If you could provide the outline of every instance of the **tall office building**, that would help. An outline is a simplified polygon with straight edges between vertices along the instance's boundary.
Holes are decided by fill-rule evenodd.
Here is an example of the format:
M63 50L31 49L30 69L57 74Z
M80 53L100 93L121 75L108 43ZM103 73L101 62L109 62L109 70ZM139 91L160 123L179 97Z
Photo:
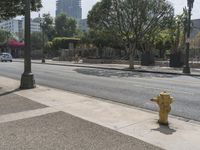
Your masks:
M57 0L56 7L56 16L62 13L64 13L70 17L71 17L77 20L81 20L82 19L82 15L81 0Z

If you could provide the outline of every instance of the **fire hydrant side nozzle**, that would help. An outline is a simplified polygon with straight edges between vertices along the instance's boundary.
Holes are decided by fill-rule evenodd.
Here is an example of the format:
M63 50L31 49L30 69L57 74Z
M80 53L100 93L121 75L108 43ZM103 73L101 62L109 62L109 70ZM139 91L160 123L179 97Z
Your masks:
M159 100L156 98L151 99L152 102L157 102Z
M171 110L171 102L172 104L174 100L170 95L170 94L166 92L163 92L155 98L151 99L151 101L156 102L158 105L160 109L159 112L159 118L158 122L161 124L166 125L168 125L168 117L169 113Z

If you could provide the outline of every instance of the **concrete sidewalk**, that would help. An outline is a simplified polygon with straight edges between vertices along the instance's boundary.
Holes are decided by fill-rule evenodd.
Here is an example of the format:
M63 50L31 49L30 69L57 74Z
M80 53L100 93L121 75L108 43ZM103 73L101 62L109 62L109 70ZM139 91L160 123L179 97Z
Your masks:
M86 96L68 92L51 88L40 86L31 90L16 90L19 85L19 81L7 78L0 77L0 87L9 94L13 94L29 101L31 100L23 110L23 112L9 112L9 114L0 115L0 141L4 143L4 147L14 143L8 143L6 135L10 135L8 139L16 143L16 141L23 144L23 140L28 140L28 146L39 145L44 149L49 149L52 145L53 149L72 149L77 150L86 149L84 150L92 149L97 150L106 149L110 150L143 149L160 149L156 147L159 147L164 149L175 150L179 149L184 150L192 149L195 150L200 150L199 140L200 132L200 124L197 122L186 122L179 118L170 116L170 126L168 127L157 125L158 113L140 109L134 107ZM60 147L55 148L53 144L47 145L52 141L56 141L60 141ZM68 138L72 142L65 143ZM26 108L31 107L29 111ZM19 144L17 148L21 149ZM7 94L0 94L4 96ZM62 147L67 145L69 147ZM24 149L28 149L26 146Z
M5 88L1 88L0 91L0 149L3 150L130 150L134 149L139 150L160 150L162 149L127 135L118 132L110 129L82 119L74 116L68 113L63 112L62 109L56 108L39 103L22 96L17 93L18 90L13 90L6 92ZM9 88L7 86L7 91Z
M65 66L80 67L91 68L115 70L133 71L137 72L152 73L166 74L179 75L186 75L188 74L183 74L182 71L184 69L180 68L173 68L167 67L151 66L147 66L135 65L135 69L133 70L131 70L129 69L127 64L89 64L77 63L66 61L55 61L49 60L47 59L45 64L48 65L60 65ZM191 68L191 72L190 76L200 76L200 68ZM32 60L32 63L41 64L41 60ZM21 59L15 59L12 61L17 62L23 62L23 60Z

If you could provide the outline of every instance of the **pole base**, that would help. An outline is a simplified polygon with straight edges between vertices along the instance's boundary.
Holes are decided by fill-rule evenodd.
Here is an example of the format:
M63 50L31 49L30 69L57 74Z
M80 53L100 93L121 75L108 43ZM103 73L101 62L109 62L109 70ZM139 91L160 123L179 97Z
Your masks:
M161 125L168 126L169 125L168 121L166 122L165 122L158 120L158 123Z
M31 89L36 87L35 84L34 75L32 73L28 73L27 75L27 73L23 73L21 78L21 82L20 89Z
M191 67L184 66L183 71L183 73L188 74L190 74L191 73L190 68Z
M43 57L42 62L43 63L45 63L45 59Z

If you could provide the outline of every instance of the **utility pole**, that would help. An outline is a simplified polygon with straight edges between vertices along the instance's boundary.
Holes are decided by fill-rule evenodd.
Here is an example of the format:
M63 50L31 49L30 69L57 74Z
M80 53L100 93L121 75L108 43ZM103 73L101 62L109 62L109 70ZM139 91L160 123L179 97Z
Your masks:
M45 45L45 40L44 27L44 19L41 18L39 14L40 21L40 25L42 36L42 63L45 63L45 49L44 51Z
M21 83L20 88L23 89L30 89L35 87L35 82L33 73L31 71L31 25L30 20L31 22L30 10L31 12L30 5L30 0L25 0L25 42L24 59L24 73L22 75L21 79Z
M42 27L42 56L43 54L42 59L42 63L45 63L45 38L44 29Z
M183 69L183 73L188 74L192 73L191 72L190 70L189 59L190 55L189 57L190 53L189 54L190 46L190 37L191 23L191 13L193 6L194 0L189 0L187 1L188 3L188 19L187 23L188 21L187 30L187 34L186 49L186 54L185 65Z

